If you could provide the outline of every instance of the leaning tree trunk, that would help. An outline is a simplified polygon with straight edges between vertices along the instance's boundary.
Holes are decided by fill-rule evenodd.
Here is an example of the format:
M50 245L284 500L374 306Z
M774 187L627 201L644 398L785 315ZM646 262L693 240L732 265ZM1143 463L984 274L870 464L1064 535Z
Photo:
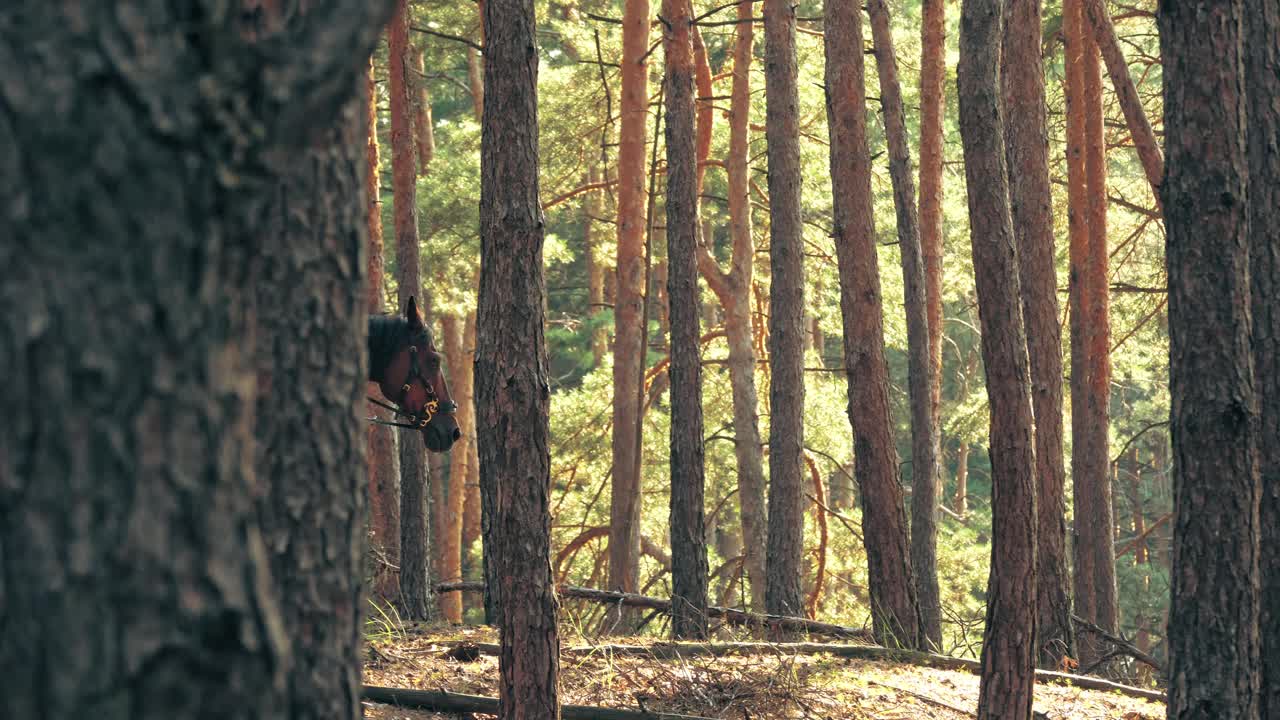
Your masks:
M359 718L363 603L362 589L366 507L363 477L352 469L364 466L365 431L352 417L365 404L367 301L363 282L366 220L362 188L366 159L361 141L364 122L359 101L352 99L332 129L315 132L305 150L291 155L291 168L273 193L259 233L260 267L256 280L258 396L255 435L257 476L268 480L260 512L263 533L280 597L286 634L294 640L293 666L289 676L290 718Z
M797 616L804 610L801 582L805 504L802 473L804 388L803 367L804 337L804 291L798 103L795 8L786 0L765 0L763 8L766 41L765 66L766 126L771 247L770 251L771 283L769 303L770 408L771 416L769 435L770 460L769 509L766 566L766 611L772 614Z
M484 9L486 91L481 150L481 273L477 325L479 334L475 362L477 421L482 491L487 498L484 544L490 548L488 579L496 579L500 635L499 719L559 718L557 605L550 562L550 487L548 354L544 334L545 296L543 270L544 222L539 197L538 164L537 85L538 56L535 52L534 0L487 0Z
M926 273L923 261L909 146L888 8L884 0L870 0L868 4L881 90L881 100L890 155L890 169L897 215L897 228L904 282L904 297L908 334L908 382L911 411L912 445L912 487L911 558L920 610L921 645L933 650L941 650L941 611L937 573L937 516L939 436L932 405L932 389L937 371L929 356L930 336L927 312Z
M695 129L695 103L691 5L684 0L663 0L665 79L667 175L666 211L668 272L667 282L671 329L670 376L671 411L670 434L670 532L672 556L672 635L676 638L705 638L707 634L708 570L704 521L704 465L698 284L698 270L695 256L698 240L698 169Z
M644 354L645 321L642 310L644 286L645 187L646 171L644 160L645 132L648 110L647 55L649 15L649 0L626 0L623 17L623 48L618 166L618 217L613 384L614 389L612 434L613 464L610 521L608 589L638 593L639 567L641 488L639 388ZM636 613L619 611L623 624L616 629L625 631Z
M399 502L399 465L397 431L393 427L368 423L369 522L373 593L385 601L393 601L398 595L398 578L400 533ZM380 166L377 136L377 94L374 76L374 61L371 57L366 79L366 156L365 197L367 204L368 244L367 256L368 276L366 288L368 314L378 314L385 311L385 297ZM370 416L386 420L394 419L390 412L369 401L366 409ZM370 397L380 396L378 383L366 382L366 394Z
M1260 555L1262 599L1261 620L1263 693L1259 715L1264 718L1280 716L1280 554L1273 551L1280 543L1280 358L1280 309L1275 305L1280 294L1280 105L1280 7L1273 3L1253 3L1246 17L1246 91L1249 99L1248 116L1249 127L1251 284L1253 323L1253 355L1259 407L1263 409L1258 440L1259 464L1262 486L1260 547L1273 550Z
M963 0L958 77L960 122L967 184L973 259L982 335L981 343L990 411L990 449L993 490L992 551L977 717L1007 720L1026 720L1031 718L1034 682L1036 613L1036 489L1030 371L1020 303L1021 293L1009 202L1003 110L1000 100L1000 62L1004 0Z
M1247 112L1241 37L1246 12L1241 3L1164 0L1159 19L1165 82L1166 172L1162 187L1166 215L1169 294L1171 430L1173 452L1174 522L1171 605L1168 624L1170 720L1259 718L1259 489L1255 385L1250 358L1250 236L1249 158L1245 133Z
M1006 21L1002 57L1002 97L1005 108L1020 108L1006 115L1005 133L1011 209L1017 252L1022 307L1031 369L1037 485L1037 606L1039 635L1035 643L1040 667L1060 669L1063 657L1075 657L1071 616L1070 576L1067 568L1065 474L1063 448L1063 375L1049 169L1044 79L1041 55L1041 0L1006 0Z
M189 16L149 4L121 2L108 5L10 4L0 9L0 27L23 29L6 35L5 56L31 71L11 76L0 88L0 190L10 203L0 217L0 365L22 380L0 395L0 496L4 586L0 593L0 688L8 717L75 718L273 718L290 714L287 682L292 648L256 515L255 495L266 486L254 476L255 356L252 268L259 250L275 253L286 245L259 246L259 221L285 171L278 163L304 153L313 131L327 129L351 95L388 8L382 3L333 2L263 39L297 51L264 56L226 16L225 3L195 4L206 23L192 26ZM345 393L332 411L346 421L346 448L358 448L359 373L348 372ZM212 122L214 97L218 108L236 108L236 124ZM344 290L350 311L359 312L361 284ZM360 274L358 230L350 273ZM359 450L344 476L358 478ZM315 50L324 47L346 47L340 58ZM357 204L361 198L357 181L348 189ZM334 477L311 478L327 488Z
M394 215L398 272L398 309L403 309L411 296L423 300L419 267L419 239L417 222L415 166L415 147L412 124L412 103L410 95L407 0L397 0L396 12L388 28ZM429 538L426 449L420 439L411 435L400 442L401 484L400 598L405 614L412 619L426 619L431 611L429 574Z
M914 648L919 644L919 613L908 552L907 525L898 473L898 457L893 443L884 342L880 280L871 201L870 162L866 133L863 45L860 7L850 0L828 0L825 5L826 99L829 126L835 243L839 268L845 366L848 383L848 416L853 423L855 467L863 513L873 628L877 641L887 646Z

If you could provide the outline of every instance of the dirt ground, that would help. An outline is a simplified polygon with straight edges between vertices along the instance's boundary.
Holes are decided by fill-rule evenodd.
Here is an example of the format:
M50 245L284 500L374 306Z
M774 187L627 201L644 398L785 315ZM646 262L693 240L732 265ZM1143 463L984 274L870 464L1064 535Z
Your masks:
M756 718L793 718L833 720L948 720L974 717L980 681L974 674L879 661L775 653L750 656L700 657L671 660L582 651L593 644L584 638L562 638L562 647L579 649L561 654L561 703L671 712L727 720L752 720ZM496 696L497 657L483 653L473 660L448 658L450 651L464 643L497 643L494 631L478 628L441 628L400 632L367 644L364 680L365 684L490 696ZM1059 685L1038 685L1034 709L1050 720L1155 720L1165 718L1165 705L1123 695ZM365 701L365 717L377 720L421 720L452 716L395 707ZM628 644L653 643L649 640L628 640Z

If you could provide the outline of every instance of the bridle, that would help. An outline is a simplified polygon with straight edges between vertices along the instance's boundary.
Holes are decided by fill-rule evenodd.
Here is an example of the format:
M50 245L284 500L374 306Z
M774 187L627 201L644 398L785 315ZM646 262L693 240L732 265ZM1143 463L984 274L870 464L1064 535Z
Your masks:
M370 396L369 401L392 412L395 416L407 418L407 422L390 421L375 417L367 418L371 423L418 430L424 429L436 415L453 414L458 408L457 404L449 401L441 402L431 381L420 372L418 347L411 342L408 348L410 359L409 371L397 398L390 398L396 405L389 404ZM425 392L426 401L422 409L416 413L403 410L403 405L415 381L421 383Z

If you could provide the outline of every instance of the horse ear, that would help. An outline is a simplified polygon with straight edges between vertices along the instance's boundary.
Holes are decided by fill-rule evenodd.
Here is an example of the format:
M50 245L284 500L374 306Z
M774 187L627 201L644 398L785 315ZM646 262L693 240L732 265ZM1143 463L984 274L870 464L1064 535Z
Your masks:
M415 331L421 330L424 325L423 320L419 311L414 297L410 296L407 303L405 311L405 315L410 328Z

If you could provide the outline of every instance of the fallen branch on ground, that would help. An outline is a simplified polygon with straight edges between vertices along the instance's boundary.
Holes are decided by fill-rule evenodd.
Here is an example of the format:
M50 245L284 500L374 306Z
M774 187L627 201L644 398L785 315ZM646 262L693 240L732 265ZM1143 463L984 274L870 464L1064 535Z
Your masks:
M363 697L370 701L437 712L456 713L479 713L493 715L498 715L499 700L495 698L454 693L443 691L429 691L373 686L364 686ZM562 705L560 717L564 720L709 720L701 717L641 710L628 710L590 706Z
M959 658L917 651L892 649L876 646L823 643L789 643L743 642L715 643L662 642L651 645L599 645L562 648L562 654L580 655L605 654L649 657L661 659L703 656L747 655L765 653L785 655L804 655L827 654L837 657L887 661L945 669L979 673L981 668L979 660ZM1161 692L1124 685L1099 678L1036 669L1036 680L1041 683L1062 682L1084 689L1118 692L1125 695L1166 703L1166 695ZM497 644L478 644L479 651L488 654L498 654Z
M819 635L873 642L870 631L860 628L826 623L793 617L752 613L729 608L711 606L706 609L709 618L724 618L729 624L756 627L769 627L791 632L799 631ZM558 587L559 594L563 597L634 607L642 607L670 613L670 601L642 595L562 585ZM436 587L437 592L483 592L483 583L478 581L442 583Z

